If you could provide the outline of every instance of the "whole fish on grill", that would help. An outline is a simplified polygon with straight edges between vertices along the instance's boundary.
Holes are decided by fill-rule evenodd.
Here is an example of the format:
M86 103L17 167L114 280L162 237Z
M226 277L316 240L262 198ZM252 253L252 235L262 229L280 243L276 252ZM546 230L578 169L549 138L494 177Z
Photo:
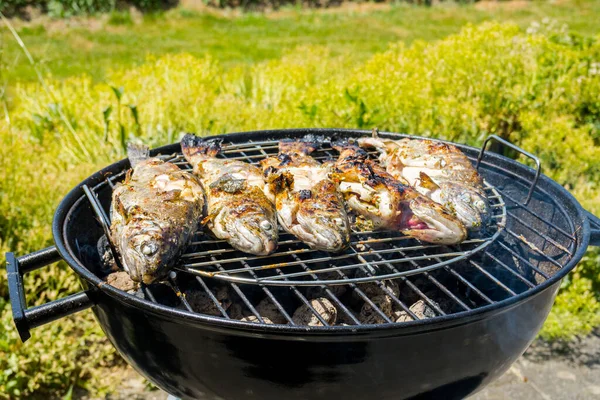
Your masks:
M329 170L309 155L318 148L320 139L311 136L296 141L286 140L279 142L279 153L277 157L271 157L260 161L267 179L269 191L276 201L278 219L283 228L314 249L335 252L341 251L348 246L350 232L348 219L341 196L338 192L335 184L328 176Z
M122 183L117 184L112 194L111 211L111 239L120 257L123 266L134 281L148 284L164 276L187 245L198 228L202 218L204 199L200 183L193 175L168 162L150 156L147 147L130 144L128 148L128 155L132 168Z
M200 180L205 191L207 206L207 216L204 222L210 230L217 238L224 239L233 247L244 252L257 255L268 255L277 249L278 231L274 202L265 195L266 185L261 170L257 167L242 161L215 158L221 151L220 140L205 140L189 133L183 137L181 144L183 153L188 162L193 166L193 171Z
M349 208L359 215L370 221L374 230L396 230L425 242L448 244L454 244L462 242L466 237L466 230L462 223L453 215L448 212L440 205L422 195L413 188L400 182L389 174L379 164L368 158L368 153L356 145L341 141L333 143L333 147L341 154L335 163L331 177L338 183L339 190L343 195Z
M483 186L483 180L469 160L456 146L431 140L417 139L411 139L391 140L378 137L374 129L373 138L362 138L357 140L361 147L374 147L381 153L379 158L382 164L391 175L398 179L404 180L425 196L442 205L456 216L468 229L476 231L487 224L490 218L490 207Z

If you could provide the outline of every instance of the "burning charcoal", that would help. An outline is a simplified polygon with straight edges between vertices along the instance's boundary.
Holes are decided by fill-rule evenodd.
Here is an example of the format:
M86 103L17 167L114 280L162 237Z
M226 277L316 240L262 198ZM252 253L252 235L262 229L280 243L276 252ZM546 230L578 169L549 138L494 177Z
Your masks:
M107 283L116 288L124 291L130 293L135 293L135 292L139 286L139 284L133 281L130 277L128 273L123 271L117 271L119 272L114 272L108 275L106 279Z
M419 319L424 319L436 317L435 311L426 303L422 300L420 300L415 303L408 308L412 311ZM403 311L398 311L394 313L396 317L396 322L405 322L414 320L407 312Z
M310 301L311 305L320 316L330 325L334 325L336 321L338 312L334 305L326 298L321 297ZM297 325L319 326L323 326L323 323L316 317L308 306L304 304L297 309L294 313L292 319Z
M244 317L240 320L246 322L251 322L260 323L260 320L254 315L249 315L251 316ZM270 318L260 316L266 324L274 324L274 322L269 319Z
M263 319L269 319L272 323L279 324L285 324L289 321L282 315L278 308L272 302L269 298L265 298L256 306L256 310Z
M365 302L361 310L359 319L366 324L381 324L387 322L371 305ZM370 298L373 303L388 317L393 317L392 302L391 297L387 295L378 295Z
M208 293L196 290L188 290L185 294L187 300L194 311L203 314L217 316L222 316L220 311ZM231 301L227 292L227 288L221 287L211 290L225 311L231 306ZM221 291L225 288L225 292Z

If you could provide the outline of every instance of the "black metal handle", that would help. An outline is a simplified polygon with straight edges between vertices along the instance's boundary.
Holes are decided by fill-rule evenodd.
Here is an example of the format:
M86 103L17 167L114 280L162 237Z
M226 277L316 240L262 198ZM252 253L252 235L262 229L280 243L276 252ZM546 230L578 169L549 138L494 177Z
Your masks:
M599 218L592 214L588 211L585 211L586 216L590 224L590 240L589 245L594 246L600 246L600 218Z
M6 253L8 285L14 321L22 342L32 337L29 330L91 307L93 304L85 291L80 292L36 307L27 308L23 278L24 274L56 262L62 259L54 245L45 249L26 255L17 258L12 252Z
M540 161L538 157L526 151L502 138L496 135L489 135L486 139L482 147L477 160L475 168L478 169L487 147L488 143L492 140L494 140L530 158L535 161L536 167L536 173L534 179L531 184L527 197L523 205L527 205L531 199L541 173L541 165Z

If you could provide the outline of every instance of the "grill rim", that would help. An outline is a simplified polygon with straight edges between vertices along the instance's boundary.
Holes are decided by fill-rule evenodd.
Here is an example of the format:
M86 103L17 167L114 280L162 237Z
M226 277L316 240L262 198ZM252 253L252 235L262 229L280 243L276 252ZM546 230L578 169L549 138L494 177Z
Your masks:
M572 208L577 218L570 218L569 223L572 227L581 226L581 240L571 258L557 273L534 288L498 302L467 311L462 311L429 319L423 319L401 323L367 324L344 326L324 326L314 327L255 323L210 316L166 306L128 294L106 283L85 267L67 244L67 227L72 213L80 205L81 201L87 201L82 189L83 184L96 188L106 183L106 178L116 170L120 171L129 167L129 160L123 159L93 174L80 183L67 194L56 209L52 225L54 240L59 253L65 261L84 281L85 286L92 286L94 290L99 290L123 303L166 318L178 318L184 321L202 323L212 327L243 332L256 332L276 334L314 334L319 335L337 333L344 335L362 333L366 334L391 330L407 334L418 331L438 329L471 322L506 311L535 297L547 289L557 285L580 261L588 247L590 236L590 225L583 208L570 192L542 173L537 185L541 190L554 192L553 201L566 213L564 208ZM307 134L333 135L346 133L353 136L364 136L372 133L367 130L327 128L306 128L304 129L280 129L239 132L213 136L241 143L260 138L300 137ZM527 172L519 175L520 181L527 182L526 176L535 176L535 170L523 164L492 152L487 152L481 164L491 168L514 174L518 172ZM480 151L477 148L444 140L434 139L420 136L381 131L381 137L400 138L427 139L454 145L462 149ZM153 149L150 154L169 154L180 150L179 142Z

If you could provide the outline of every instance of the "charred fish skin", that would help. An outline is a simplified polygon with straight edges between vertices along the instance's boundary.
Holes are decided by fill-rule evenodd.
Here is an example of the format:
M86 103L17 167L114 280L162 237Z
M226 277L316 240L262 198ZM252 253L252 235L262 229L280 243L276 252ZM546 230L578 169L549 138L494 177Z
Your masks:
M279 143L279 153L277 157L271 157L260 161L267 179L269 192L275 199L279 222L283 228L313 249L331 252L339 252L348 247L350 239L350 227L344 204L335 184L329 177L329 170L309 155L318 148L322 139L311 136L307 136L301 140L285 140Z
M396 178L404 180L422 194L442 205L457 216L462 223L470 230L477 231L486 226L490 222L491 209L483 188L483 180L466 156L455 146L448 144L425 139L410 139L406 138L398 140L384 139L377 136L375 131L372 138L361 138L357 140L361 147L375 147L380 153L380 161L386 168L387 172Z
M221 151L221 140L206 140L191 134L186 134L181 141L182 150L186 159L193 167L194 174L198 177L205 191L207 207L207 216L204 221L212 233L218 238L226 240L232 247L243 252L258 255L269 255L277 249L278 234L277 221L274 202L266 196L266 184L261 170L256 166L237 160L220 159L216 157Z
M193 175L180 169L175 164L149 157L148 147L129 144L128 155L132 168L122 183L117 184L112 194L111 209L111 239L120 257L123 266L134 281L149 284L164 277L188 244L191 238L198 228L202 217L204 197L200 183Z
M444 244L456 244L462 242L466 237L467 233L463 224L454 216L446 211L438 204L420 194L413 188L402 183L390 175L379 165L368 158L368 154L358 146L344 141L333 142L331 146L341 154L333 166L332 177L337 183L340 191L343 195L349 208L371 222L374 230L396 230L425 242Z

